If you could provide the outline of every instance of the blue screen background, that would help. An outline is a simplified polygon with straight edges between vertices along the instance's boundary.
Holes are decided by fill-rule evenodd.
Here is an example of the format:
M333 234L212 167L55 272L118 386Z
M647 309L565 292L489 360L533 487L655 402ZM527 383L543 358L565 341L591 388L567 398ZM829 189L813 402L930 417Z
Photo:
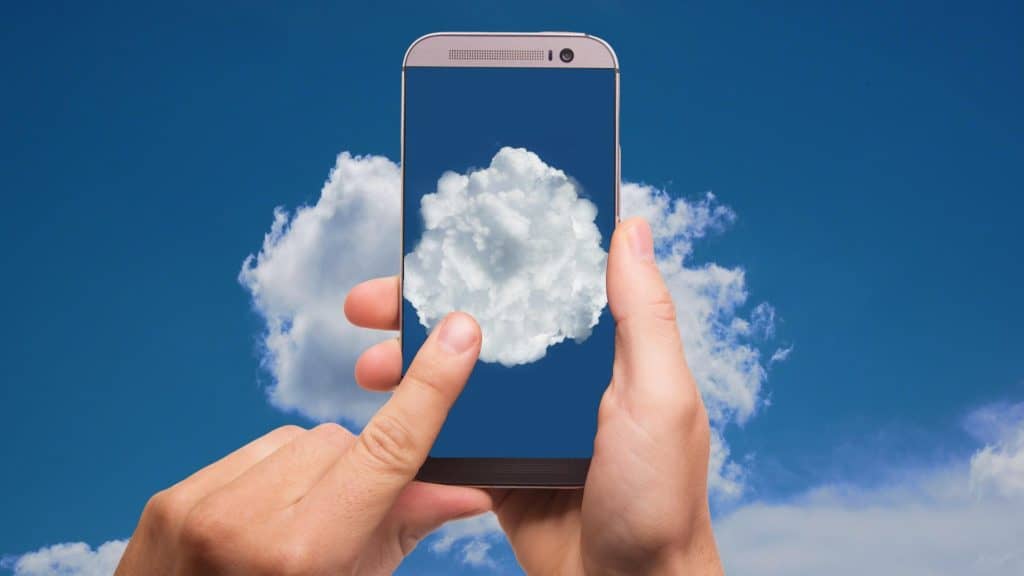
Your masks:
M606 69L565 69L411 68L406 71L404 203L404 255L414 249L422 234L421 197L435 191L438 178L447 170L463 172L488 166L492 157L502 146L523 147L537 153L543 161L577 179L584 195L598 207L597 223L606 252L615 223L615 70ZM590 337L582 343L568 340L549 348L544 359L515 367L479 362L430 453L435 457L589 458L592 453L598 403L610 379L613 351L614 323L606 307ZM428 335L410 304L403 299L402 341L404 369Z

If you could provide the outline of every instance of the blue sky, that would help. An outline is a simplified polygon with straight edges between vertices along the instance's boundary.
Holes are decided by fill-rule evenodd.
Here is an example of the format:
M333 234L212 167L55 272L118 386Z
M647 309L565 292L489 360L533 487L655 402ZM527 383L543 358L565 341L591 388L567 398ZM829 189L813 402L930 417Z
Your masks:
M693 201L710 189L736 216L725 231L695 240L692 262L714 262L745 271L744 319L760 301L775 309L774 337L758 342L764 367L775 348L794 346L788 360L772 365L757 391L758 407L739 427L734 417L720 428L744 479L743 496L720 507L741 514L821 503L820 488L842 485L845 493L909 500L900 482L938 486L987 454L1013 454L1001 430L1019 418L1024 392L1021 353L1024 182L1022 10L1018 3L955 4L870 2L828 7L809 2L770 7L753 3L644 4L605 1L589 5L536 3L419 5L310 4L299 7L231 5L149 8L134 5L5 7L1 27L0 153L6 206L0 312L5 320L0 357L7 371L0 393L3 513L0 554L16 555L61 542L101 543L127 537L147 496L273 426L300 421L306 396L267 398L275 377L260 365L264 323L237 277L246 255L258 253L276 208L314 205L340 151L399 158L400 61L409 42L436 30L578 30L598 34L615 46L621 64L623 177ZM408 573L475 573L457 557L423 545L406 566ZM508 563L508 550L494 543L496 562ZM832 507L857 516L848 499Z

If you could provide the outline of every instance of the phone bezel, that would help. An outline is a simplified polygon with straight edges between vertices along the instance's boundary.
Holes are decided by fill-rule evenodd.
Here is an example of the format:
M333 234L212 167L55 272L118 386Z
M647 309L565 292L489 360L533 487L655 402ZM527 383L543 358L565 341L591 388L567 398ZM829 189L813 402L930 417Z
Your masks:
M404 236L405 192L405 72L412 67L539 68L592 68L613 69L615 73L614 135L615 169L615 222L619 223L620 189L619 101L619 69L617 57L608 43L592 35L568 32L513 33L454 32L426 34L413 42L405 53L402 69L401 119L401 174L402 200L401 229ZM575 488L584 485L590 458L446 458L428 457L417 476L418 480L440 483L489 487L511 487ZM555 56L550 60L450 60L448 54L450 49L473 50L553 50ZM404 251L400 248L399 339L401 345L404 269ZM562 62L558 55L562 48L571 48L576 55L572 62ZM400 246L404 248L404 237L400 237Z

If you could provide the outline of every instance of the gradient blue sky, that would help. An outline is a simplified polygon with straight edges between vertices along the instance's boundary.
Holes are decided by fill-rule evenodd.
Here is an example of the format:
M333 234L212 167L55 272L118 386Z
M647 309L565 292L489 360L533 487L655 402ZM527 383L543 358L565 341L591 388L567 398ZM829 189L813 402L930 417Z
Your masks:
M400 60L409 42L434 30L580 30L603 36L616 48L621 63L623 175L690 197L711 189L740 216L730 232L699 243L695 257L744 266L754 301L769 301L779 310L778 338L795 346L791 359L773 368L766 386L771 403L743 428L726 431L735 455L749 458L749 489L760 498L783 498L834 479L869 486L893 463L915 465L968 455L978 447L963 430L963 419L976 405L1024 399L1021 353L1024 183L1024 77L1021 3L861 3L828 7L810 1L778 7L736 2L650 5L608 1L588 5L517 2L507 5L452 2L441 8L415 3L267 5L243 3L153 8L126 3L88 6L7 5L0 20L0 163L6 212L2 257L0 361L6 370L0 396L1 554L16 554L65 540L98 543L128 535L147 496L271 427L299 419L268 406L255 344L261 325L236 277L243 258L258 248L275 206L313 202L339 150L399 157ZM419 549L407 571L451 573L452 561Z

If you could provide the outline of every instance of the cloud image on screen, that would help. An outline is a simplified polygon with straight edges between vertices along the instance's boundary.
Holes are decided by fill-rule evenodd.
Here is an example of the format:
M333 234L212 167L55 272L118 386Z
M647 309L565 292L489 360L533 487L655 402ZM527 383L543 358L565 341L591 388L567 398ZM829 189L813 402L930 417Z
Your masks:
M523 148L501 147L487 168L460 173L448 171L439 178L435 192L423 195L420 208L424 230L414 250L405 257L404 295L416 311L420 323L430 331L447 313L460 309L478 320L483 336L480 360L513 367L543 359L549 347L569 339L583 343L589 336L607 302L605 290L605 265L607 255L601 245L601 234L595 222L597 207L582 195L579 185L567 174L545 163L537 154Z

